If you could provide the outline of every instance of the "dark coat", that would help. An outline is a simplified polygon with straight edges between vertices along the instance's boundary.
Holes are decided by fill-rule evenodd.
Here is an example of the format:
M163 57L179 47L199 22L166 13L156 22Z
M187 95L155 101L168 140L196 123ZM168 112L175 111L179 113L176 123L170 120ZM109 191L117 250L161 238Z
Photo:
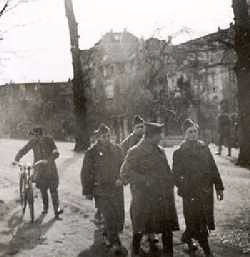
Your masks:
M175 205L174 195L173 186L174 188L173 178L164 150L159 147L148 142L147 140L143 139L140 143L131 148L128 152L121 169L121 177L124 183L130 183L132 196L131 207L131 216L134 234L135 232L152 233L164 233L167 229L172 230L176 230L179 228Z
M56 166L55 159L59 157L59 153L54 141L52 137L46 136L42 136L40 139L34 138L28 141L28 143L20 150L19 151L15 157L15 161L19 161L21 158L31 150L33 150L33 155L34 163L40 160L48 160L48 164L42 164L37 167L37 177L36 181L39 187L40 186L46 185L49 183L53 183L54 186L58 186L59 180L58 175L58 171Z
M202 222L206 225L209 230L215 229L214 216L214 210L213 187L215 186L216 190L222 190L224 189L222 181L217 167L213 157L207 145L200 141L190 142L186 141L174 152L173 159L173 169L176 185L178 188L178 194L183 197L184 203L183 209L186 223L186 225L193 225L189 223L196 219L197 211L195 210L196 206L201 210L204 218ZM189 202L194 203L194 208L187 204Z
M121 147L123 151L124 155L126 155L128 150L133 146L137 144L142 138L142 135L138 135L134 133L132 133L128 135L128 137L123 140L120 144Z
M107 223L117 232L122 230L124 223L124 208L123 187L118 187L114 184L119 177L120 173L120 169L122 162L123 156L121 148L117 145L110 143L106 146L101 144L98 142L87 150L84 157L83 162L81 173L81 180L83 192L83 195L93 195L97 203L98 209L100 206L101 211L104 215L107 214L105 218L109 220Z

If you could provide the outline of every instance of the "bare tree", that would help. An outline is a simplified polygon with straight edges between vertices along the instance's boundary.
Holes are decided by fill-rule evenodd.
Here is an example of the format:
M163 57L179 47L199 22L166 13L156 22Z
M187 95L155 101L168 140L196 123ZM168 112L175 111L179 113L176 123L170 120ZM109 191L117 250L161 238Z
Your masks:
M84 73L81 66L80 51L78 41L79 36L78 33L78 25L76 21L73 9L73 5L71 0L65 0L65 9L68 20L69 29L70 33L70 39L72 56L73 66L73 97L75 117L76 122L75 127L75 138L76 142L75 147L75 151L86 150L89 145L89 134L90 132L88 128L87 111L87 104L86 89L90 81L88 72L88 68Z
M6 13L16 8L18 5L31 2L36 0L0 0L0 18Z

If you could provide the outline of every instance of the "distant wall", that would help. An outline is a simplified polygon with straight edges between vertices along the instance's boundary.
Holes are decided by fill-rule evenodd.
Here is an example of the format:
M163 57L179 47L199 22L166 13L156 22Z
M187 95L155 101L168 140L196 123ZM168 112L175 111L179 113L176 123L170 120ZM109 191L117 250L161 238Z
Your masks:
M73 138L74 124L73 110L72 93L72 86L70 82L45 83L41 83L12 84L8 84L0 86L0 136L5 137L7 136L13 138L26 138L31 127L35 125L42 125L48 134L52 135L56 140L70 140Z

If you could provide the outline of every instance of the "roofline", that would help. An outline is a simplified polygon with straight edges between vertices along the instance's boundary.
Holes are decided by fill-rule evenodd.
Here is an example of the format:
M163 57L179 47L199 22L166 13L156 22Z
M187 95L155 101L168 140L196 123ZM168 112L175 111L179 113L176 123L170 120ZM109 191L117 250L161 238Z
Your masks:
M7 86L18 86L25 85L29 86L36 85L55 85L70 84L70 82L68 81L63 81L61 82L28 82L20 83L22 82L14 83L16 82L11 83L7 83L0 85L0 87Z
M198 41L202 39L211 38L212 36L216 36L218 33L223 32L221 33L225 32L229 32L230 28L226 28L228 29L222 29L219 31L211 33L195 38L184 42L179 44L175 44L174 46L182 46L187 44L194 43L196 41Z

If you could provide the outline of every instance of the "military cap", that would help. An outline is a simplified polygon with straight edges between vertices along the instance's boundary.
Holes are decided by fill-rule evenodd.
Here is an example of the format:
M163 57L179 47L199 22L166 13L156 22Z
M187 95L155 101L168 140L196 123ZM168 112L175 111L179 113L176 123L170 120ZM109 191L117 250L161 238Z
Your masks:
M143 118L139 115L135 115L133 119L133 126L135 126L135 125L144 123L144 122Z
M28 133L31 135L42 135L43 133L43 128L40 126L36 126L34 127L33 127L31 131Z
M187 119L183 122L182 127L183 132L185 132L188 128L192 127L196 127L198 129L199 128L198 124L193 121L193 120L189 118Z
M162 123L145 122L144 122L145 126L145 133L148 135L160 134L162 131L163 126L164 128L164 124Z
M96 135L101 135L105 134L110 133L110 128L106 125L103 123L101 123L97 131L96 130Z

